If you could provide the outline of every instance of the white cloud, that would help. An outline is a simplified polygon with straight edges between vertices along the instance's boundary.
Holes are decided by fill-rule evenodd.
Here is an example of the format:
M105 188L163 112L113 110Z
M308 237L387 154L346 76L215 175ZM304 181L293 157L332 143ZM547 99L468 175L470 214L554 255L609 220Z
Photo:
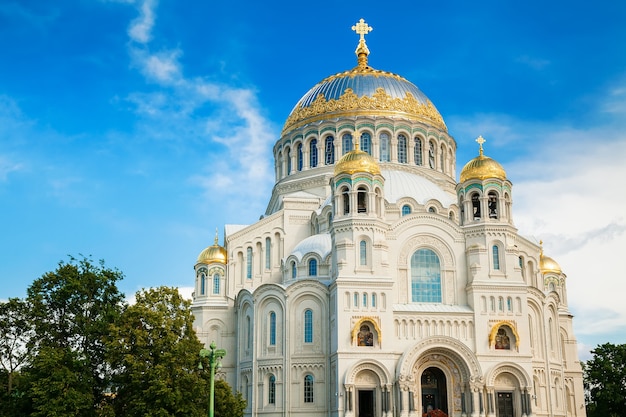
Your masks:
M128 36L134 41L143 44L148 43L152 37L151 33L155 23L156 17L154 10L158 4L158 0L145 0L140 4L139 9L140 15L132 21L128 30Z
M228 204L256 211L256 216L272 185L271 156L267 151L276 138L276 129L264 115L254 90L208 81L204 77L186 77L181 60L183 49L163 49L155 53L150 50L149 40L156 16L156 2L142 2L140 16L132 22L129 33L130 39L143 44L139 47L131 45L129 49L133 64L143 74L147 81L156 83L163 89L151 93L137 92L129 95L128 100L145 119L143 127L150 137L201 141L205 145L213 145L206 159L205 171L189 178L189 182L203 189L206 199L212 202L230 200ZM247 194L243 196L236 184L246 184Z
M533 57L526 55L516 57L516 61L536 70L540 70L551 64L549 60Z
M6 181L8 177L9 173L18 171L22 169L23 165L20 163L15 162L4 156L0 155L0 181Z

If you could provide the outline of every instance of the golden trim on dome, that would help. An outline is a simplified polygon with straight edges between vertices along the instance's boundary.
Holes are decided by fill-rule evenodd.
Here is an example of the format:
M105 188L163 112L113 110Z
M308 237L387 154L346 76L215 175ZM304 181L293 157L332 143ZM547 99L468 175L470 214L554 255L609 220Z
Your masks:
M429 99L426 104L420 103L410 92L406 92L405 98L394 98L387 93L384 88L378 87L372 97L365 96L359 97L351 88L347 88L343 94L337 99L326 100L325 96L321 93L317 96L310 106L297 108L290 115L285 123L283 132L326 117L331 117L331 113L337 118L339 112L359 113L365 111L400 112L415 116L419 119L429 121L438 127L447 132L447 128L441 116Z

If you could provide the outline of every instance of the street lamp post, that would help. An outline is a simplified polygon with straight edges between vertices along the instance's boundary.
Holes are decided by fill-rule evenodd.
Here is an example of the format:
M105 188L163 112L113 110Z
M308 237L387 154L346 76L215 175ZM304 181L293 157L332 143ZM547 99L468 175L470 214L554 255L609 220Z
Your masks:
M226 354L226 350L222 349L216 349L216 345L214 341L209 345L209 350L205 349L201 349L200 356L208 358L210 369L210 387L209 404L209 408L208 417L214 417L214 387L215 371L216 367L221 367L220 361Z

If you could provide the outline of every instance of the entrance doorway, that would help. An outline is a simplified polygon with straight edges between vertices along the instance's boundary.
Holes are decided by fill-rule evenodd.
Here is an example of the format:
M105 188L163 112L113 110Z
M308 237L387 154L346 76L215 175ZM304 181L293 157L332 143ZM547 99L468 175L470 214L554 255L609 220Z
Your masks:
M497 417L514 417L513 410L513 400L511 392L497 392Z
M422 413L427 413L432 410L439 409L448 415L448 403L447 399L446 378L443 372L439 368L431 367L425 370L422 374L421 379L422 405Z
M374 390L358 390L358 412L357 417L374 417Z

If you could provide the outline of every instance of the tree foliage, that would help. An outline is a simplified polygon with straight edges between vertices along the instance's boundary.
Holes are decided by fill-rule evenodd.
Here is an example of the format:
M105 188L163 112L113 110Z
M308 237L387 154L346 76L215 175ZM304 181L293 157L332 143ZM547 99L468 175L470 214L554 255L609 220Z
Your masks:
M27 362L31 353L29 345L34 334L32 322L30 318L30 306L24 301L17 298L11 298L6 302L0 302L0 333L2 336L0 339L0 366L6 371L7 379L6 391L10 395L13 388L13 379L15 372Z
M113 328L108 339L108 345L113 365L117 371L114 380L114 407L117 415L167 417L173 416L198 417L206 415L207 405L207 377L198 367L200 361L199 352L202 346L193 329L193 317L190 307L190 302L182 298L175 288L162 287L154 289L142 290L136 294L136 303L127 307L117 324Z
M224 417L243 417L246 406L246 402L243 398L241 392L234 394L229 384L222 380L216 380L214 388L215 401L214 406L214 412L215 416Z
M103 262L96 264L86 258L78 259L70 258L70 262L61 262L55 271L47 273L34 281L27 291L33 321L34 335L31 343L36 355L28 368L29 395L32 401L33 416L96 416L110 382L110 368L106 360L104 338L108 335L110 326L118 319L123 303L123 296L115 284L124 277L121 272L106 268Z
M593 358L584 364L584 381L587 399L587 411L589 417L614 417L623 416L626 409L626 344L616 345L607 343L597 346L592 352Z

